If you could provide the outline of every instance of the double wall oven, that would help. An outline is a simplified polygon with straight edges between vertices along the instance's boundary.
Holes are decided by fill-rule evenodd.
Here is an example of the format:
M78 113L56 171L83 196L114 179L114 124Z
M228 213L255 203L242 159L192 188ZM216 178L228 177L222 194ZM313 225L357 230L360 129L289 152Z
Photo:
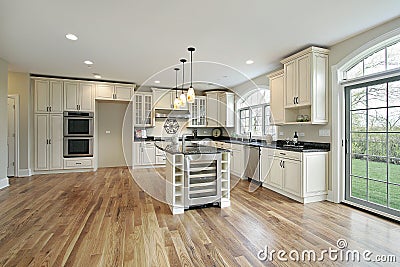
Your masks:
M93 134L94 130L93 125L94 125L93 121L94 119L93 112L84 112L68 111L64 113L64 158L77 157L93 157Z

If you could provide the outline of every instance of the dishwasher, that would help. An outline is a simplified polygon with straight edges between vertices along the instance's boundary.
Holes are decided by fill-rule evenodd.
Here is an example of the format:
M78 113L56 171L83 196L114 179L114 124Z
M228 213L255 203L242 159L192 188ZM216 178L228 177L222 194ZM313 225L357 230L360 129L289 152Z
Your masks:
M247 160L247 162L245 170L245 176L255 181L260 181L260 169L259 165L260 157L260 149L259 147L247 146L246 149L245 157Z

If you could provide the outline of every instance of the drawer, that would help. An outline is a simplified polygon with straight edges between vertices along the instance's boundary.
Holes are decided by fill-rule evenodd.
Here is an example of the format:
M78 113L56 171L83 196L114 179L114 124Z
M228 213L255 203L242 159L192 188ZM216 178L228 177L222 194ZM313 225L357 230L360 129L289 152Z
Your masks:
M166 164L166 156L162 156L158 155L156 157L156 164Z
M156 155L159 156L165 156L166 155L165 152L160 149L156 147Z
M296 160L301 161L302 155L302 153L300 152L289 151L283 150L275 149L273 155L276 157L286 158Z
M64 159L64 168L67 169L72 169L89 168L93 168L93 159L91 158L87 158L85 159Z

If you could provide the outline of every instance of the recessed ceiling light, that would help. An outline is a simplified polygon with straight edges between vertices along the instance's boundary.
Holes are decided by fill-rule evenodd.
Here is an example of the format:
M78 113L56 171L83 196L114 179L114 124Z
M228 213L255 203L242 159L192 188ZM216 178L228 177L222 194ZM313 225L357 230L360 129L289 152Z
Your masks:
M154 81L154 83L159 84L160 82L161 81L158 80Z
M249 65L254 63L254 61L252 60L247 60L246 63L247 64Z
M76 41L78 38L76 35L69 33L67 35L66 33L66 38L70 40Z
M93 73L94 77L98 79L101 79L103 77L99 74L95 73Z
M85 60L84 63L87 65L92 65L93 63L93 62L89 60Z

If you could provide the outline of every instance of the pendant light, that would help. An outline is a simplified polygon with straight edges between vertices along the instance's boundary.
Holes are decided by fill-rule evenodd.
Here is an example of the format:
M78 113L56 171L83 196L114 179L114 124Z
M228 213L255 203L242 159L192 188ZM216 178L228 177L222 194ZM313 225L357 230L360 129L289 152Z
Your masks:
M186 105L186 97L183 90L185 81L184 78L185 78L184 65L185 64L187 60L185 59L180 59L180 62L182 62L182 83L180 99L181 101L181 105L182 107Z
M194 103L195 98L195 94L194 89L192 84L193 80L193 75L192 77L193 71L192 65L193 59L192 61L193 53L195 50L195 48L193 47L189 47L188 50L189 51L191 56L190 60L191 70L191 79L190 86L188 90L187 97L187 102L190 103Z
M178 89L177 85L178 75L179 68L174 68L175 72L176 72L175 77L176 75L176 80L175 93L176 97L173 104L174 108L175 109L179 109L181 105L181 101L178 97Z

